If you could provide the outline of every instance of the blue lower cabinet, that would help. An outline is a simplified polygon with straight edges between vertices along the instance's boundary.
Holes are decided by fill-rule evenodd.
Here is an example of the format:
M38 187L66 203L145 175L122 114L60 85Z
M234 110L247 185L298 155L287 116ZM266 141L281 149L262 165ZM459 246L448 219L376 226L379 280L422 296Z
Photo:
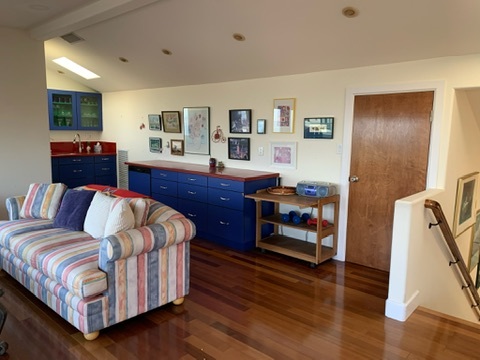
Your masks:
M208 231L210 235L209 239L215 242L237 250L247 250L252 249L255 245L255 237L245 239L245 225L243 211L241 211L210 205L208 207Z
M152 192L151 195L153 199L158 201L175 209L178 210L178 198L173 196L166 195L161 193Z
M205 210L205 203L179 198L178 201L178 211L180 212L195 223L197 232L197 236L207 238L208 234L208 214Z

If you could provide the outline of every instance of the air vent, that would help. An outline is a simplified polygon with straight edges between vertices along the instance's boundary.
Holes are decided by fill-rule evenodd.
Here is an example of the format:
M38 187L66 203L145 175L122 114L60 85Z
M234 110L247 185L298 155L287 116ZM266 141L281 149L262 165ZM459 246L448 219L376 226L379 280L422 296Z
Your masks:
M84 39L72 32L61 36L62 39L71 44L72 44L86 40Z
M123 189L127 189L129 188L128 177L128 166L124 163L128 161L128 150L118 150L118 170L119 176L118 187Z

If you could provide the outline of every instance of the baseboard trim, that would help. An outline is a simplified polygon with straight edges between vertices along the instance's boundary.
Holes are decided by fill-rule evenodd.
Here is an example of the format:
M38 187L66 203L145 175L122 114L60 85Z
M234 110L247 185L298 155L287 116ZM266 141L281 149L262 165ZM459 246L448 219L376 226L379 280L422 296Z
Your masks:
M406 303L402 303L388 299L386 301L385 315L390 318L400 321L406 321L408 318L419 305L419 291L417 290L410 298Z

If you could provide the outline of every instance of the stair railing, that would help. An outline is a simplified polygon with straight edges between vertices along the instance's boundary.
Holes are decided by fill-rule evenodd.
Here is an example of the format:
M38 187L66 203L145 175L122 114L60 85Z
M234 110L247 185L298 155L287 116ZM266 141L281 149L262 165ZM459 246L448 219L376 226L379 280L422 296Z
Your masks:
M468 290L472 308L476 310L478 316L480 316L480 297L474 282L471 277L460 251L456 243L455 239L446 219L442 209L439 203L433 200L427 199L424 206L432 210L433 213L437 222L436 224L430 223L428 228L430 229L434 226L439 226L443 235L444 239L453 258L453 260L449 262L449 266L455 265L460 273L464 282L462 285L462 290Z

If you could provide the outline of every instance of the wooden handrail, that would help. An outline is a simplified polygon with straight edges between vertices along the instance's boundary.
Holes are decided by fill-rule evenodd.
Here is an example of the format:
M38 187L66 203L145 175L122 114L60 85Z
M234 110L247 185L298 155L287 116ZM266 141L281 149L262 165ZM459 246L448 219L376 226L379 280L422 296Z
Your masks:
M446 219L442 209L439 203L433 200L427 199L424 206L427 208L431 209L438 223L434 224L430 223L428 228L431 228L438 225L442 232L445 241L454 259L449 265L455 264L465 282L462 286L462 289L468 289L471 297L472 307L476 309L478 315L480 315L480 297L474 282L469 273L466 264L456 243L455 239Z

